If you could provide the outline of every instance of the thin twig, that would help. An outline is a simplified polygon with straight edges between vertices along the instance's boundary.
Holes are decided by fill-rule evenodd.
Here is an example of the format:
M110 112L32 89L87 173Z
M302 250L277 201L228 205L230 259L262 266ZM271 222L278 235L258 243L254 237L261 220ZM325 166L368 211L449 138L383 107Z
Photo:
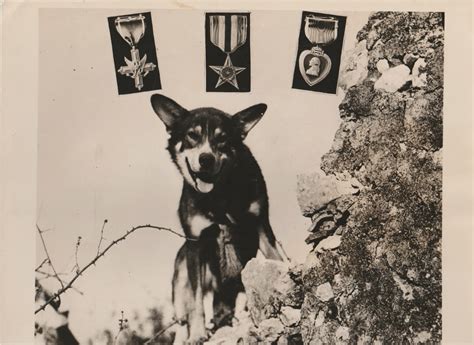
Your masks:
M174 320L171 322L162 329L151 338L143 344L145 345L149 345L153 344L154 341L166 331L171 327L179 322L176 320Z
M47 301L41 306L35 310L35 314L44 309L50 303L72 287L72 285L86 270L96 263L96 261L106 254L112 247L129 236L131 234L137 230L147 228L149 228L162 231L166 231L174 234L189 241L197 241L198 239L193 238L189 238L171 229L148 224L134 227L127 231L124 235L113 241L102 251L93 259L89 263L76 273L76 275L64 286L59 290Z
M47 272L39 270L36 270L36 274L37 273L44 275L44 277L40 278L37 279L40 280L47 278L54 278L55 276ZM81 295L84 295L84 293L80 290L76 288L74 286L71 288ZM64 280L61 281L65 284L67 284L68 283ZM61 273L58 274L61 275Z
M78 262L78 252L82 237L80 236L79 235L76 243L75 252L75 267L74 265L73 270L75 269L77 274L79 271L80 273L80 268Z
M49 278L55 278L55 275L47 272L45 271L39 270L34 271L37 273L39 273L44 275L48 275ZM67 275L67 273L58 273L58 276L65 275Z
M276 241L279 246L281 250L281 251L286 258L288 262L292 262L291 261L290 257L289 257L284 249L283 244L282 246L281 240L280 242L277 238Z
M101 231L100 238L97 250L97 254L95 255L99 255L100 251L100 247L103 239L106 239L103 236L105 226L108 221L106 218L103 223Z
M50 256L41 230L37 224L36 223L37 230L40 236L45 253L47 257L48 262L52 269L54 273L55 277L59 282L62 288L64 289L64 285L62 281L57 273Z
M41 263L35 270L37 272L41 269L44 264L48 262L48 258L45 258Z

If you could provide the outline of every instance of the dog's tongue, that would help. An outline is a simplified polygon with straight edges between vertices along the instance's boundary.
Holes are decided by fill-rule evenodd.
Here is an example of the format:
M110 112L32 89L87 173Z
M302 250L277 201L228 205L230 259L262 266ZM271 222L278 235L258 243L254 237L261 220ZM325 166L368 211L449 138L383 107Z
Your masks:
M203 181L199 178L196 178L196 186L198 190L202 193L207 193L213 190L214 184L212 183L208 183Z

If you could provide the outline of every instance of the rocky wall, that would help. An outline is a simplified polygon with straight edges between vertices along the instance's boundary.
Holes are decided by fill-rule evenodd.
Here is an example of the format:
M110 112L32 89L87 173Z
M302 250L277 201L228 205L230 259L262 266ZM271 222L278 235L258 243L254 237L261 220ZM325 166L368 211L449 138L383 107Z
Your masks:
M301 334L305 344L368 343L438 343L441 339L441 303L442 147L444 18L442 13L416 13L380 12L372 14L368 23L358 34L358 43L351 64L347 64L341 75L346 94L339 108L342 122L335 136L331 150L323 156L321 168L327 176L311 175L298 178L299 200L303 214L312 218L313 222L307 242L314 246L304 266L302 278L305 298L302 308ZM330 184L336 186L322 196L314 191L323 190ZM346 188L348 183L354 190L347 192L337 192Z

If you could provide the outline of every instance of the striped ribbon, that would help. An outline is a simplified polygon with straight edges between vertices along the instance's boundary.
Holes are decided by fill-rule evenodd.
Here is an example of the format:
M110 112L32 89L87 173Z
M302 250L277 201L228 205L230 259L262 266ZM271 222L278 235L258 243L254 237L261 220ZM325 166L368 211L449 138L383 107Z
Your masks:
M210 18L210 41L224 52L229 54L233 52L243 45L244 45L247 39L247 16L241 15L212 15Z

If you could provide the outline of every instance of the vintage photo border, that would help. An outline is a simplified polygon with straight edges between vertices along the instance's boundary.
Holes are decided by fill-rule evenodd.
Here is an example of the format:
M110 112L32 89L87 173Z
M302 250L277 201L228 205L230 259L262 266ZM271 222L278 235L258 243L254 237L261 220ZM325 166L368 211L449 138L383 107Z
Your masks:
M472 74L471 55L472 41L472 4L468 1L447 1L416 2L404 1L376 3L359 1L331 3L323 2L230 2L223 5L216 2L152 2L88 2L84 3L50 4L39 2L20 3L11 0L2 5L2 103L0 133L1 142L0 153L2 164L0 171L0 258L0 343L33 343L33 298L34 286L35 238L34 226L36 218L37 92L38 84L37 69L38 51L37 43L38 9L43 7L120 8L134 10L153 10L159 8L194 8L224 11L238 9L252 10L268 8L279 9L326 11L348 10L357 11L390 10L444 11L446 15L446 25L444 130L445 134L443 188L443 336L445 343L472 343L472 143Z

